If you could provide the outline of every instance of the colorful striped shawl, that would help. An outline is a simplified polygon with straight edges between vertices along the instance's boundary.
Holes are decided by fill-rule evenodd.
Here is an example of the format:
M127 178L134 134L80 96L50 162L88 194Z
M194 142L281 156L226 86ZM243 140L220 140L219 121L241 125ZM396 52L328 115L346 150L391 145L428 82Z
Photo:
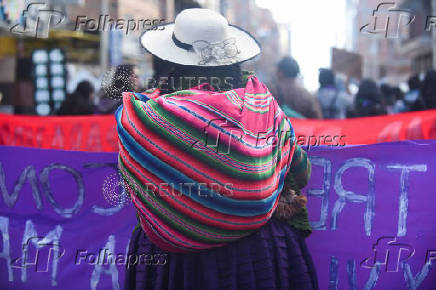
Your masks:
M268 221L275 210L295 148L295 136L290 122L266 87L253 75L247 79L246 87L224 92L205 90L200 87L161 96L158 89L143 94L123 93L123 105L116 113L119 138L119 167L139 216L142 228L152 241L164 250L175 252L185 252L196 251L220 246L250 234Z

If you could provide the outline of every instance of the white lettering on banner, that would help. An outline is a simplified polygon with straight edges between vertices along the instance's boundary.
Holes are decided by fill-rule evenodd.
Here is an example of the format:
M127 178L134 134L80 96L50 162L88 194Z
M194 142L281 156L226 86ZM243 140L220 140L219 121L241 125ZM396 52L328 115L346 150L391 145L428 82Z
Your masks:
M373 268L371 270L370 275L366 283L365 282L364 290L369 290L374 289L374 288L379 277L379 276L381 269L381 265L377 262Z
M430 128L430 135L427 137L424 136L423 126L423 122L422 118L418 116L412 119L409 124L405 124L401 121L395 121L388 124L383 129L379 134L377 138L377 143L387 142L394 141L400 141L400 139L405 140L417 140L432 139L431 132ZM405 137L400 136L403 128L405 128Z
M422 128L422 118L420 117L415 117L410 123L408 127L406 132L407 136L406 135L406 140L422 140L426 139L424 136L424 134Z
M400 139L400 135L403 124L401 121L397 121L389 124L380 132L377 139L377 143L389 142L392 141L392 142L401 140Z
M13 282L13 273L11 263L10 247L9 226L9 218L0 216L0 231L2 235L2 239L3 243L2 252L0 252L0 257L1 259L5 259L7 267L8 273L8 280L9 282Z
M338 217L347 203L365 203L364 222L364 230L366 235L370 237L373 222L375 215L375 164L368 159L362 158L355 158L344 161L346 162L338 170L335 175L334 185L334 189L339 198L335 203L331 215L331 230L337 230L338 226ZM318 166L323 168L322 178L323 182L323 189L315 188L307 188L307 196L322 198L322 202L320 212L320 221L309 221L314 230L325 230L327 226L326 221L328 215L329 203L330 180L332 175L331 169L332 163L329 159L313 156L309 158L313 167ZM409 176L411 172L427 172L427 165L423 164L412 165L390 164L385 167L389 170L401 170L399 211L397 236L405 236L407 232L408 199L409 187ZM358 195L351 191L344 189L342 183L342 175L349 169L355 167L363 167L367 169L369 174L368 177L369 188L367 196Z
M83 131L82 127L82 123L76 123L71 129L70 135L71 145L71 150L80 150L82 142L82 131Z
M53 249L53 259L51 277L51 286L57 286L56 275L57 277L58 264L59 260L63 255L65 250L61 251L60 243L59 242L63 229L60 225L57 225L54 230L50 231L46 236L42 238L38 238L38 234L35 229L34 223L30 220L27 220L26 223L22 241L21 271L21 281L26 283L27 279L27 269L28 265L33 265L37 267L40 260L37 252L35 259L29 263L28 258L28 252L30 244L32 244L38 249L48 246L51 246L50 253L51 253ZM49 261L47 261L47 268L49 265ZM36 268L37 273L39 268ZM50 258L51 255L47 256Z
M331 256L330 259L330 263L329 282L329 290L337 290L338 288L338 272L339 264L338 260L335 256Z
M432 267L433 260L428 260L424 265L420 271L414 276L413 276L410 265L405 261L401 261L401 267L403 271L404 279L408 290L418 290L420 286L423 282L428 276ZM330 256L329 281L329 285L328 289L331 290L344 289L344 286L339 287L339 260L334 256ZM367 290L375 289L376 284L379 278L381 271L381 267L383 263L377 261L372 268L368 279L365 284L364 289ZM354 259L352 259L347 261L347 271L349 290L358 290L357 285L356 264Z
M311 160L312 166L319 166L323 167L322 189L309 189L307 192L308 196L313 196L318 197L322 199L320 219L319 221L311 221L310 224L314 230L326 230L327 228L326 224L328 213L330 184L332 168L332 162L325 158L317 157L313 157L309 159Z
M90 128L87 143L87 150L96 152L100 152L102 151L102 147L101 140L102 140L101 135L100 137L101 132L99 124L95 123L92 123Z
M375 215L375 168L379 168L400 173L400 189L397 231L397 236L406 236L407 232L408 199L410 180L410 174L414 172L426 173L429 167L425 164L390 164L378 166L369 159L359 158L352 158L345 161L343 165L334 174L335 178L333 187L339 198L335 203L331 216L331 230L338 230L337 220L342 210L347 202L366 203L366 207L364 215L364 230L367 236L371 236L371 229ZM327 158L312 156L310 158L313 167L321 171L323 184L321 188L307 188L307 195L311 197L316 197L322 199L319 221L310 221L314 230L325 230L327 226L325 222L324 216L328 216L328 202L330 183L332 176L332 162ZM353 167L363 167L367 169L369 173L368 178L363 180L369 182L369 191L367 196L356 195L354 192L345 190L342 185L342 177L346 171ZM407 289L417 290L429 275L435 259L430 254L430 258L426 257L426 263L414 277L409 263L402 261L400 265ZM346 288L346 281L339 281L340 262L335 256L330 256L328 289L334 290ZM384 265L382 261L376 259L370 268L369 276L365 283L363 289L367 290L376 289L377 282L381 274L381 266ZM351 259L347 261L346 267L348 282L348 288L351 290L358 290L356 270L357 271L355 259ZM397 261L400 262L400 256L396 257L391 257L393 262ZM358 180L360 180L360 176L353 176Z
M0 228L1 238L3 242L2 249L0 253L0 259L4 259L8 270L8 281L14 283L13 268L21 270L21 282L26 283L32 283L28 278L27 270L31 270L40 274L49 273L51 268L51 286L58 286L57 278L59 262L67 250L62 245L61 237L64 230L59 224L44 237L39 236L31 219L26 221L22 241L20 244L21 256L17 258L11 258L11 250L9 228L9 218L0 216ZM112 289L120 290L117 265L125 266L128 259L135 258L139 258L135 255L131 256L128 253L130 241L128 238L125 249L125 254L119 254L115 255L115 248L116 240L114 235L109 235L105 246L98 253L98 257L91 252L86 258L93 256L93 259L89 258L88 264L94 266L93 270L90 277L90 285L91 289L97 289L102 274L111 276ZM81 261L85 257L79 257L79 263L77 256L74 265L79 266ZM32 244L36 249L35 255L29 251ZM47 250L48 255L40 255L43 249ZM122 260L118 261L120 255ZM103 267L107 265L107 270ZM136 264L137 260L132 262Z
M407 225L409 194L413 189L410 185L410 178L427 177L415 173L425 173L429 170L426 164L375 163L376 159L357 158L345 159L343 164L335 164L336 159L331 160L323 157L310 156L312 164L323 176L316 181L323 184L313 184L312 188L307 189L308 196L321 199L319 220L310 222L314 229L336 231L345 220L343 210L345 206L359 208L358 220L361 221L363 215L364 225L358 229L367 236L371 236L373 222L378 222L375 213L375 169L393 173L388 177L391 181L399 178L398 224L393 227L398 237L407 235ZM41 195L39 189L40 184L45 198L61 218L69 219L75 216L85 204L85 183L82 176L88 176L90 169L111 168L116 169L116 163L85 163L82 168L74 169L65 165L53 163L42 169L39 178L34 167L30 165L24 168L19 177L9 176L11 182L7 182L5 172L0 162L0 187L5 205L2 205L4 209L12 208L16 204L23 188L28 195L31 190L35 203L31 202L43 215ZM2 241L0 252L0 261L5 261L4 279L14 283L13 268L19 268L21 272L21 281L30 285L32 274L28 274L29 265L39 266L28 262L33 257L29 249L31 244L37 249L51 250L50 261L50 277L51 285L58 285L57 276L62 247L59 243L63 230L59 224L44 237L38 237L32 220L26 220L22 241L16 241L23 246L20 259L11 259L11 249L9 231L15 227L9 225L12 219L0 216L0 237ZM348 289L357 290L358 282L365 282L364 289L375 289L379 277L382 273L380 260L375 259L370 271L365 272L356 267L356 260L343 258L344 253L342 249L334 248L340 258L330 257L330 265L325 265L326 271L330 269L329 289L342 289L348 285ZM64 209L55 198L48 180L56 177L59 171L71 174L77 187L68 190L69 193L78 189L77 198L73 207ZM89 282L92 289L97 289L110 277L113 289L120 289L119 280L119 270L116 263L105 264L103 259L88 269L86 279L90 278ZM407 262L402 262L400 271L408 289L418 289L425 279L430 280L429 274L435 259L430 255L423 267L419 269L412 267L417 273L412 273L411 267ZM351 173L348 169L355 170L351 168L364 168L363 174L353 174L352 178L364 185L368 184L368 192L356 193L356 189L348 188L346 172ZM122 210L116 207L106 208L95 205L86 208L90 213L102 216L111 216ZM117 237L104 233L107 240L102 242L109 253L114 253ZM380 195L388 190L393 194L392 189L384 186L377 187ZM344 279L349 281L339 281L339 271L346 271L347 275ZM360 259L350 247L350 258ZM335 195L329 196L333 188L338 197L334 200ZM127 241L125 257L128 257L128 243ZM329 220L329 204L331 209L331 216ZM58 172L50 172L56 168ZM395 213L394 225L397 217ZM338 226L338 219L342 220ZM420 247L420 251L427 250ZM24 197L31 199L30 195ZM9 191L6 184L10 185ZM64 266L65 260L60 265Z
M400 185L400 193L399 210L398 229L397 236L405 236L407 232L407 223L406 223L408 212L408 203L409 181L409 176L410 172L427 172L427 165L413 165L409 166L397 164L392 165L387 165L387 169L397 169L401 170Z
M63 149L64 147L64 138L63 130L61 126L56 126L54 130L55 131L51 146L54 149Z
M337 218L347 203L365 203L364 224L366 236L370 236L374 217L375 215L375 199L374 180L375 164L368 159L362 158L352 158L354 159L347 160L343 166L338 170L335 176L335 182L334 187L336 192L339 197L334 206L332 211L331 230L337 230ZM369 174L368 178L369 188L367 196L358 195L351 191L348 191L343 188L342 181L342 176L345 172L347 170L354 167L363 167L368 169Z
M348 260L347 263L347 274L349 282L349 289L352 290L357 290L357 286L356 267L356 263L354 259L352 260Z
M26 180L30 183L33 197L36 203L36 208L40 210L42 205L41 198L39 188L37 182L36 172L33 166L29 165L23 171L13 187L12 194L10 195L6 186L6 176L3 167L2 163L0 161L0 189L2 193L3 200L8 207L12 208L15 204Z
M432 260L429 260L429 261L425 263L420 272L414 277L411 271L410 265L407 262L403 261L401 265L403 270L404 276L404 278L407 284L408 289L413 290L417 290L424 280L428 275L432 266Z
M339 288L339 280L338 276L339 270L339 261L335 256L331 256L330 259L329 285L329 290L345 289L343 286ZM353 259L347 261L347 272L349 288L351 290L357 290L357 284L355 260ZM375 289L374 288L379 277L381 266L377 263L372 269L369 277L365 284L364 289L367 290Z
M83 180L81 173L74 169L65 165L53 163L48 166L49 167L44 168L40 176L40 180L42 187L47 199L53 207L56 212L60 215L66 218L70 218L79 211L82 206L84 202L84 196L85 192ZM70 173L73 177L77 185L78 195L77 199L75 203L72 208L68 208L64 209L59 204L54 198L50 185L49 180L49 176L50 172L55 169L58 169Z
M80 211L84 203L85 189L82 173L75 169L62 164L54 163L42 169L39 179L44 194L49 202L53 207L56 213L65 218L71 218L75 214ZM25 167L14 186L10 195L6 185L6 175L2 164L0 161L0 188L4 203L10 208L14 207L19 197L20 193L27 181L31 185L32 194L38 210L42 210L42 201L39 187L37 174L35 168L31 165ZM52 170L56 169L67 172L71 174L77 186L78 193L76 201L72 208L62 208L58 202L54 199L54 195L51 189L49 181L49 176ZM92 207L94 213L103 216L110 216L116 214L126 205L123 202L123 206L116 206L109 208L103 208L96 205ZM110 167L117 171L117 163L88 163L83 165L84 168L95 168Z
M91 289L95 290L100 280L101 273L111 276L112 282L112 289L116 290L120 289L118 278L118 270L115 263L110 262L107 269L103 269L104 259L99 259L98 263L94 264L94 269L91 276L90 285ZM115 255L115 243L116 243L114 235L110 235L104 248L104 249L108 251L109 255Z

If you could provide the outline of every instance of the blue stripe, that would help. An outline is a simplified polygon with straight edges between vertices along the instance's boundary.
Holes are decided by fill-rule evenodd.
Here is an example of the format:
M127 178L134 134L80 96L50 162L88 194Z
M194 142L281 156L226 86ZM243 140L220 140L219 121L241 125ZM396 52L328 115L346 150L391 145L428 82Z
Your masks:
M225 196L220 196L215 192L205 187L199 186L196 181L190 178L154 156L146 150L133 139L123 127L121 123L121 110L117 110L117 115L118 131L120 140L129 153L131 157L135 159L138 163L166 183L183 194L206 207L225 214L248 217L255 215L261 215L266 213L271 210L277 197L283 186L284 175L287 168L283 168L280 173L279 188L270 196L261 200L237 200L229 198ZM194 192L198 194L190 194Z
M208 219L232 225L246 226L263 224L269 220L269 218L267 217L261 220L254 222L239 223L228 220L217 218L212 217L202 212L190 207L179 199L174 196L167 191L165 190L161 190L168 194L169 197L175 202L184 207L184 208L201 216ZM147 177L135 167L127 160L126 161L127 163L134 168L135 172L152 184L157 187L157 184ZM130 169L126 167L127 166L123 164L126 172L133 174ZM140 189L142 195L143 194L149 194ZM245 231L245 229L241 229L241 231ZM119 161L122 162L124 161Z
M157 150L161 151L164 154L181 163L184 163L186 167L192 170L196 173L206 178L207 179L211 180L215 183L227 188L231 190L246 192L253 192L255 193L263 191L270 190L273 185L269 185L265 187L256 189L248 189L233 187L233 183L232 185L225 184L209 175L201 171L187 163L182 160L175 155L170 152L163 149L139 131L135 126L130 120L127 112L124 112L129 123L138 135ZM280 177L278 176L275 178L277 179ZM289 152L288 150L285 154Z

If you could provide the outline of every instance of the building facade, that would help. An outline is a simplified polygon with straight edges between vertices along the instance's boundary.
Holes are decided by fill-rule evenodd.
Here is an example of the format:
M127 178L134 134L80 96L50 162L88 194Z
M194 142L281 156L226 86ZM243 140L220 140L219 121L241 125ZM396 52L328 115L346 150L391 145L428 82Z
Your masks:
M428 26L428 18L432 15L431 0L400 0L393 4L378 0L362 0L358 1L348 0L347 17L354 27L349 30L347 48L362 55L363 60L362 73L363 77L376 80L380 83L388 83L396 86L405 83L411 75L424 73L433 67L432 62L433 58L432 47L433 42L431 32Z

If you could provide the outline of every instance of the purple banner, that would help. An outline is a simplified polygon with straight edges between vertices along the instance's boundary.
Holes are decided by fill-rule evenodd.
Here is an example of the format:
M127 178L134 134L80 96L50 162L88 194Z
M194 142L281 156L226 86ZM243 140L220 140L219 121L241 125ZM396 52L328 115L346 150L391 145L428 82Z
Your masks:
M436 289L436 271L433 266L436 262L436 141L418 142L390 143L365 146L352 146L339 149L323 147L311 148L310 155L313 166L312 179L304 191L308 195L310 219L316 231L307 241L318 272L320 289ZM126 253L129 239L136 222L133 206L126 202L119 206L111 206L108 191L117 189L116 153L93 153L47 150L13 147L0 147L0 188L2 195L0 206L0 289L123 289L124 269L128 264L135 262ZM154 257L149 257L149 261L153 262ZM109 257L115 262L109 263Z
M309 215L312 225L316 229L307 242L316 265L321 289L436 289L436 271L432 265L436 264L436 141L421 142L409 141L402 143L388 143L365 146L353 146L340 149L312 148L310 155L313 166L313 173L310 183L304 191L309 197Z
M0 245L0 289L123 289L126 250L130 236L136 224L134 206L127 202L125 208L117 207L112 208L103 195L103 186L117 175L117 157L115 153L93 153L9 147L0 148L0 183L3 199L0 203L0 233L2 237ZM109 252L121 256L115 265L108 263Z

